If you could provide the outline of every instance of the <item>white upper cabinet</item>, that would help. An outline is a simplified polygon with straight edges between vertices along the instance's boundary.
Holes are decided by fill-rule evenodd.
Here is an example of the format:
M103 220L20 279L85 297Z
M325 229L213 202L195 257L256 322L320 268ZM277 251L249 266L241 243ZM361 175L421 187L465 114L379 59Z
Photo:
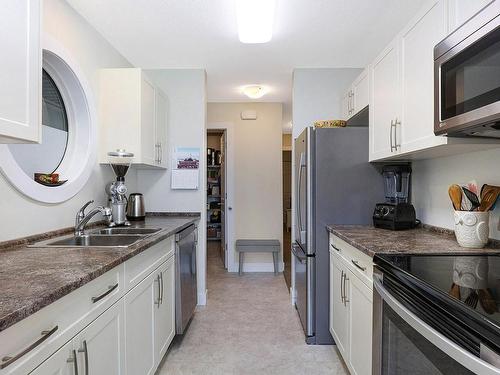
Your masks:
M370 161L423 159L470 152L498 146L490 140L436 136L434 132L434 46L448 35L450 26L448 20L453 19L453 24L460 24L491 1L447 0L428 0L418 13L373 62L370 69L371 78L370 85Z
M396 39L376 58L371 67L371 80L372 84L371 93L371 99L369 112L370 120L370 161L391 156L395 153L399 152L400 146L397 129L400 125L401 114L400 71L399 57L400 53L398 40Z
M40 37L41 21L41 0L3 0L0 15L0 47L2 54L0 61L0 98L0 143L36 143L40 141L41 125L41 79L42 71Z
M449 0L449 30L452 31L463 24L466 21L485 6L495 1L496 0Z
M347 120L357 114L369 104L369 69L367 68L360 74L348 88L345 94L343 95L341 104L342 108L342 115L343 119Z
M101 73L100 110L101 137L100 142L100 163L108 163L107 152L119 149L124 149L134 153L133 164L139 167L151 167L166 168L166 159L162 154L166 152L166 124L167 115L166 96L147 76L140 68L121 68L119 69L104 69Z
M403 31L401 36L402 90L402 99L401 148L405 152L409 152L446 143L447 138L434 136L434 65L433 50L435 45L446 36L447 28L446 24L447 14L446 3L441 0L435 0L429 7L424 9Z

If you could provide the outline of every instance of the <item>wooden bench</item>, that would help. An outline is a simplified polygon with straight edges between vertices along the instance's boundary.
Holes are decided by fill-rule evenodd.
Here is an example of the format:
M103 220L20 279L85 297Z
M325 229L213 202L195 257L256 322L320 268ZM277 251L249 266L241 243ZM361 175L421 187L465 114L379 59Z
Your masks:
M272 253L273 259L274 270L274 274L277 275L278 273L278 255L281 247L279 240L274 240L244 239L240 239L236 241L236 250L239 255L239 275L242 275L243 271L244 252L263 252Z

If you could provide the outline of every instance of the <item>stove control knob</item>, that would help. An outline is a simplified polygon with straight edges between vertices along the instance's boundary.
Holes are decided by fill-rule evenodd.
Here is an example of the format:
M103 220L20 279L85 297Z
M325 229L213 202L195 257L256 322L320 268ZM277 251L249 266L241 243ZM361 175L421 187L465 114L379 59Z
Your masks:
M388 207L384 207L381 209L382 213L383 216L387 216L389 213L389 209Z

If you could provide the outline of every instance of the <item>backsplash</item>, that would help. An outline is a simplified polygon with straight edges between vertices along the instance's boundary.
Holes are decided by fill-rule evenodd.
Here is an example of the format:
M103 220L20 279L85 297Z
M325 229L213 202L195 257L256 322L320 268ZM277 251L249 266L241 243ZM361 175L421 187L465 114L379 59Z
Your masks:
M412 200L417 213L417 218L426 224L453 229L453 209L447 191L450 184L466 182L475 179L481 187L484 183L495 185L500 185L500 148L490 150L434 159L417 161L412 164L413 173L412 180ZM497 205L490 218L490 238L500 239L500 205Z

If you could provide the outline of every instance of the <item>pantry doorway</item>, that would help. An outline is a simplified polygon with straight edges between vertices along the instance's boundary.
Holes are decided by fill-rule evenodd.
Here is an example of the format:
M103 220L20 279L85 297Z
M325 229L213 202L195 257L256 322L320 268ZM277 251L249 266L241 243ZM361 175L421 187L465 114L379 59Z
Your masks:
M228 128L211 128L207 129L206 173L207 229L207 257L215 261L220 261L223 265L225 269L231 270L234 260L231 231L231 216L232 210L230 188L232 184L228 178L231 163L228 163Z

